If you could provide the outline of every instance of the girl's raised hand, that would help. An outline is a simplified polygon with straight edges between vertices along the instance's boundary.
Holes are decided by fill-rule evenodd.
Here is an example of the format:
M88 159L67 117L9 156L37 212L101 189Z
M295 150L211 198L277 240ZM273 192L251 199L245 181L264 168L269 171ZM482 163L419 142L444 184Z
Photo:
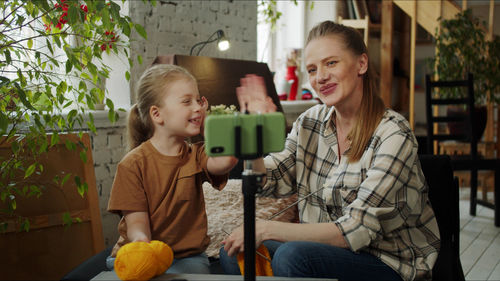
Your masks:
M248 74L244 78L240 78L241 86L236 89L238 101L239 103L241 112L247 111L251 113L255 113L259 112L262 113L275 112L277 108L276 107L272 100L267 94L265 83L263 78L259 76L252 74Z

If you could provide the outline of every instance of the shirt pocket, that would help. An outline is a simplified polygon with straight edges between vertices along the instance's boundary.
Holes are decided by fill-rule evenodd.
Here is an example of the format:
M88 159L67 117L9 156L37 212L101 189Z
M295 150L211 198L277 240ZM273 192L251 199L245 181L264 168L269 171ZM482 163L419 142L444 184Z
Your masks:
M349 186L343 185L338 189L340 197L341 197L342 201L342 203L344 207L349 205L356 199L358 194L359 186Z
M201 168L198 170L193 170L185 172L181 172L177 181L176 191L177 195L176 197L180 200L185 201L189 201L196 200L200 197L199 193L202 192L201 183L201 177L203 172Z
M349 205L357 198L360 185L361 184L360 179L358 176L348 175L350 174L344 174L344 176L338 188L338 191L342 201L342 203L344 207Z
M338 187L338 191L342 201L343 207L345 207L353 203L357 199L359 190L361 183L365 177L366 171L362 167L359 162L356 163L348 164L345 168L339 181L337 185Z

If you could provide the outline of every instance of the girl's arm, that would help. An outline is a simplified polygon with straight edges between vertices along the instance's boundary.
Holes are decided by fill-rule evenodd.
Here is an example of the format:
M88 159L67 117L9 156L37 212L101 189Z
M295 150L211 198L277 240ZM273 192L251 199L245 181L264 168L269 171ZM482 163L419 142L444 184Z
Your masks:
M224 175L230 172L238 162L238 159L232 156L223 156L221 157L209 157L207 161L207 168L209 173L213 175Z
M123 211L124 216L127 227L127 235L128 239L132 242L140 241L147 242L151 242L151 237L149 216L147 212Z
M276 221L258 220L256 223L256 246L260 245L265 240L274 240L283 242L292 241L311 241L335 246L343 248L348 248L348 245L342 233L335 223L325 223L303 224L282 222ZM244 239L243 226L240 226L233 231L223 242L224 248L230 257L244 250Z

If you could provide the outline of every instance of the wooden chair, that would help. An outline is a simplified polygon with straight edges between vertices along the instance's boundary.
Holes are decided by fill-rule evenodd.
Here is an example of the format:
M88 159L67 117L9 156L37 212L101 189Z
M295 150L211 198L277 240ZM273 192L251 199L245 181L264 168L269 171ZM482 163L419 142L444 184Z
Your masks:
M474 112L474 101L473 74L468 74L467 80L443 81L431 81L430 76L426 74L426 104L427 126L427 152L432 155L434 151L434 142L446 141L450 140L466 142L470 144L470 153L466 155L450 155L452 163L452 167L454 171L470 171L470 186L471 190L470 201L470 214L475 216L477 203L495 210L495 225L500 227L500 208L498 208L500 201L500 196L498 192L500 185L500 161L496 158L484 158L478 155L478 142L475 121L477 117ZM486 201L477 199L478 174L478 170L487 170L495 172L494 204ZM465 88L467 92L466 98L435 98L431 96L434 88ZM433 114L433 106L447 106L450 105L457 105L464 106L468 114L461 116L442 116ZM434 133L434 124L445 123L453 122L466 129L463 134L455 133L450 133L446 134Z
M458 181L453 175L450 157L446 155L432 155L426 154L419 156L420 163L429 188L429 198L435 214L439 229L441 241L440 249L438 257L433 269L433 280L464 280L464 275L460 261L459 242L460 227L459 212L459 190Z
M50 149L48 153L38 160L44 165L44 173L37 177L31 179L43 184L46 188L40 197L31 197L17 196L17 214L29 219L31 229L27 232L19 232L19 225L14 217L0 218L8 223L7 231L0 234L0 248L3 253L0 257L1 279L8 280L58 280L70 270L97 253L104 249L104 243L96 183L89 135L84 133L82 140L75 134L60 135L60 142ZM71 177L62 187L53 182L54 175L59 175L61 171L79 176L82 182L88 183L88 191L82 196L78 193L76 184ZM77 142L86 147L87 160L84 164L79 155L83 151L81 145L75 150L70 151L65 148L65 140ZM5 159L11 155L10 144L5 143L0 148L0 159ZM79 218L80 222L75 222L70 226L63 225L63 215L67 211L73 219ZM0 208L5 208L4 203L0 201ZM22 175L18 182L23 185Z

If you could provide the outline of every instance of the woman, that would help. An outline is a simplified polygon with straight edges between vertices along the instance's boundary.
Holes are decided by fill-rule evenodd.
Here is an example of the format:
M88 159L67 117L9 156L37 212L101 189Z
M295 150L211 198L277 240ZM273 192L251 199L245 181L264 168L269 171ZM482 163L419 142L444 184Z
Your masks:
M417 143L407 121L398 113L385 108L379 96L369 64L366 47L360 34L352 28L326 21L311 29L306 43L305 60L310 83L324 103L305 111L295 122L286 142L286 150L255 161L255 168L268 174L263 194L269 196L287 196L298 192L299 199L315 193L298 205L301 224L271 221L256 221L256 244L264 243L271 253L273 273L277 276L314 277L363 280L401 280L430 279L440 244L438 226L428 199L428 190L417 155ZM241 110L267 112L276 110L266 94L262 77L248 76L242 80L242 86L237 89ZM227 237L221 250L221 263L227 273L239 274L234 255L243 250L243 227L238 227Z

